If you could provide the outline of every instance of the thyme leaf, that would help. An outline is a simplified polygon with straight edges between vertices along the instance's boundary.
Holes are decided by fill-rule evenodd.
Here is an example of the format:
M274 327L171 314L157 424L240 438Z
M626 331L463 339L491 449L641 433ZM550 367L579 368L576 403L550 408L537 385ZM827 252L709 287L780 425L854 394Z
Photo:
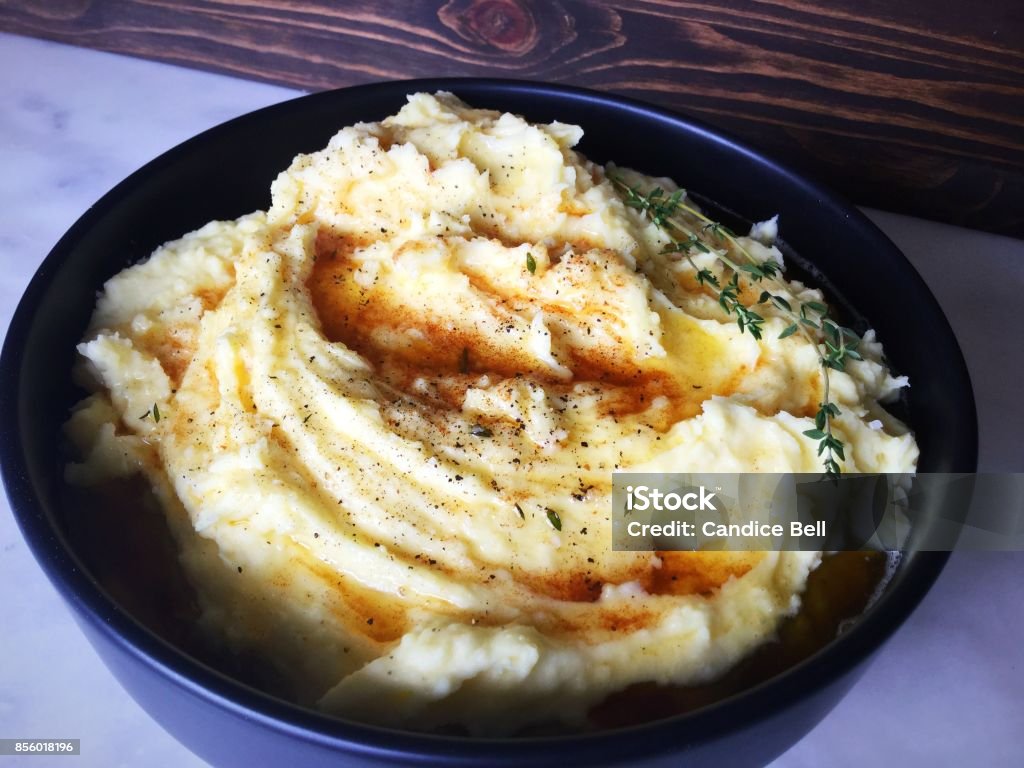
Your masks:
M562 522L558 513L554 510L549 508L545 508L546 515L549 522L554 529L558 531L562 531Z

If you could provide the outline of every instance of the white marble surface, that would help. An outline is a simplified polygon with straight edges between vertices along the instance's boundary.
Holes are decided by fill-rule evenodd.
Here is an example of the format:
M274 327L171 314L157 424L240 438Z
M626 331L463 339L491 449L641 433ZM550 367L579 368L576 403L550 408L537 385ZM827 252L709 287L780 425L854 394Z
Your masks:
M5 329L30 275L58 238L89 205L132 170L193 134L236 115L298 95L295 91L0 34L0 169L0 328ZM859 685L812 733L774 764L775 768L828 765L847 766L1024 765L1024 607L1019 595L1024 555L957 554L923 604L880 654ZM0 583L5 614L0 631L0 738L26 737L81 738L83 755L77 759L34 757L31 766L199 766L204 765L151 721L118 686L81 636L60 599L35 564L13 522L5 500L0 500ZM1024 470L1024 454L1020 442L1024 418L1020 397L1024 243L879 212L868 212L913 261L938 296L963 345L976 387L981 423L981 469Z

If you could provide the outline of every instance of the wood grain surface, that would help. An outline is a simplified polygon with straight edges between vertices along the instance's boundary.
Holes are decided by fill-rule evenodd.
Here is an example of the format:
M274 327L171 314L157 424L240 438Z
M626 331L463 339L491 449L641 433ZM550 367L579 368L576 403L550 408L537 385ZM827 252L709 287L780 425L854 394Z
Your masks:
M427 76L501 76L569 83L644 99L722 127L840 190L857 203L1024 237L1024 0L622 0L614 3L597 0L450 0L443 2L288 0L0 0L0 30L45 38L313 90L388 79Z

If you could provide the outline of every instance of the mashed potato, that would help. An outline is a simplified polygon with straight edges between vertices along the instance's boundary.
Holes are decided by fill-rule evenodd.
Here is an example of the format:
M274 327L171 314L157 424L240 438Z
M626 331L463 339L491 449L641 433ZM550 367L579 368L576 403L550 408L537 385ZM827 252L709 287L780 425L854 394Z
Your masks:
M763 342L743 334L693 278L692 267L663 255L664 235L621 201L601 168L572 151L582 129L566 124L532 125L516 116L473 109L442 93L417 95L393 118L342 129L321 152L300 156L274 181L270 210L204 226L107 281L80 349L82 378L94 392L74 410L67 427L82 459L66 470L71 482L91 485L142 472L160 496L202 606L204 628L238 650L254 651L288 675L298 700L355 719L421 729L456 724L480 734L511 733L536 722L585 723L589 708L633 682L697 683L720 674L772 634L783 616L793 613L818 553L644 553L611 551L610 488L612 471L819 471L816 443L805 436L822 394L817 352L798 336L776 338L789 321L767 309ZM913 437L877 404L905 383L889 375L870 332L860 348L865 358L832 375L832 397L843 410L833 429L847 445L846 471L911 471L918 455ZM778 250L749 238L747 248L782 264ZM788 282L791 298L821 300L815 290ZM625 177L650 188L656 182L619 169ZM716 267L713 255L701 255L698 266Z

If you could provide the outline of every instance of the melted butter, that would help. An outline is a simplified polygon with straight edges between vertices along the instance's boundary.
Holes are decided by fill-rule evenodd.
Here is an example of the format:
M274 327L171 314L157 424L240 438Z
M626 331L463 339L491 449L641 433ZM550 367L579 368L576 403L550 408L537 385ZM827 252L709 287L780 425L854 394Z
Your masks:
M653 594L685 595L692 594L711 594L731 578L738 578L746 574L763 557L759 552L691 552L673 551L656 553L660 560L660 567L648 570L642 583L646 591Z
M716 680L701 685L677 686L642 683L611 695L591 711L591 722L600 729L624 727L697 710L728 698L779 675L804 660L823 650L837 637L845 623L863 613L886 574L886 555L878 552L840 552L825 557L819 567L810 574L799 612L783 620L774 639L758 647L745 659Z
M469 381L464 376L486 374L499 379L527 375L543 383L556 398L570 393L573 382L596 382L603 390L602 415L614 417L648 413L647 424L662 432L678 421L699 415L702 403L713 396L733 395L748 367L729 352L730 337L709 332L699 321L674 308L658 308L667 355L638 361L599 349L569 349L572 380L568 383L526 355L520 355L489 332L471 327L455 327L428 316L396 295L356 278L357 263L351 255L363 243L322 230L317 239L317 256L307 286L326 338L344 344L366 358L393 389L415 397L413 382L428 379L449 407L458 407ZM545 311L557 316L594 318L602 315L601 307L583 308L545 307ZM495 327L510 321L510 316L501 316L501 303L509 297L499 297Z
M363 284L357 276L358 263L352 259L352 253L358 245L344 238L321 232L317 244L317 258L307 285L325 336L331 341L344 343L379 368L399 365L412 372L408 379L414 379L420 372L438 374L489 372L510 376L523 373L546 374L545 369L539 368L525 355L508 354L507 348L494 342L494 334L479 333L475 328L452 327L441 318L425 316L416 304L417 296L408 300L392 291L378 289L375 283Z

